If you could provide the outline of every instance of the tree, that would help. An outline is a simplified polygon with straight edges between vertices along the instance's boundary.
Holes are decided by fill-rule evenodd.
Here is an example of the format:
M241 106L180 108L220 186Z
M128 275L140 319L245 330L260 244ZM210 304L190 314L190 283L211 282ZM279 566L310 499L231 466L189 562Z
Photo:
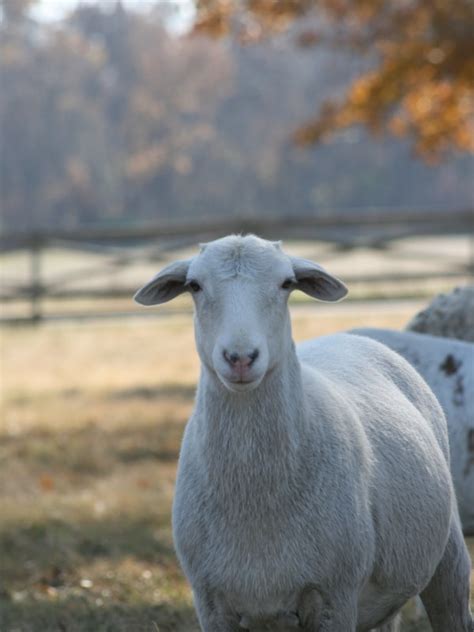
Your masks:
M31 6L36 3L37 0L0 0L0 14L5 22L18 22L23 20Z
M246 0L232 3L227 0L198 0L196 30L218 35L234 33L243 41L251 41L283 31L296 35L298 43L303 47L327 41L339 49L343 48L367 55L372 63L349 86L342 99L325 102L315 117L297 131L295 137L298 142L307 144L324 139L338 130L352 125L364 125L376 134L386 130L396 135L410 137L417 152L429 161L435 161L449 150L474 151L474 3L470 0L417 0L397 2L382 0Z
M468 156L461 156L432 168L410 157L406 141L391 138L369 139L364 128L341 132L329 143L301 148L288 138L299 122L307 120L326 99L335 99L361 68L366 70L371 61L323 46L308 50L293 44L294 36L303 44L312 44L315 36L335 38L336 26L320 20L295 24L289 13L277 26L288 31L284 37L243 47L231 39L172 35L166 29L158 12L135 12L117 2L105 8L86 3L59 24L38 23L26 14L13 21L0 21L0 208L2 229L41 229L47 226L69 228L91 222L121 223L166 218L176 221L194 216L283 215L330 213L333 208L349 213L364 206L438 208L468 205L472 197L472 166ZM340 25L337 37L348 37L348 29ZM275 32L276 24L269 19L266 33ZM245 37L254 37L256 30L249 29Z

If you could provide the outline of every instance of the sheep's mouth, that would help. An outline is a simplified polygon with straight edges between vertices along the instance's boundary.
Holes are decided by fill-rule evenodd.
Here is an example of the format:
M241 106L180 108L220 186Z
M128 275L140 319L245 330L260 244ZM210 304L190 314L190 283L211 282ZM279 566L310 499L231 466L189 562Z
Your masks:
M240 392L249 391L257 388L263 379L263 374L256 377L247 379L238 379L228 378L219 373L218 374L221 381L227 389L233 392Z

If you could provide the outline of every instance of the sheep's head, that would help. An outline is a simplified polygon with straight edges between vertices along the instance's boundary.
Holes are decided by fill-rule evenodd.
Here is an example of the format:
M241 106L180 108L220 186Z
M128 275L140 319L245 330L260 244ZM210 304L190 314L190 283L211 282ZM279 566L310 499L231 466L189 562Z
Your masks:
M208 370L217 375L229 390L239 392L256 388L268 372L285 359L292 343L290 322L287 304L290 291L298 289L315 298L325 301L338 301L348 292L344 284L315 263L286 255L280 248L281 244L250 236L229 236L203 245L199 254L192 259L179 261L169 265L135 294L135 301L148 306L166 302L186 291L191 292L195 305L195 330L197 346L201 360Z

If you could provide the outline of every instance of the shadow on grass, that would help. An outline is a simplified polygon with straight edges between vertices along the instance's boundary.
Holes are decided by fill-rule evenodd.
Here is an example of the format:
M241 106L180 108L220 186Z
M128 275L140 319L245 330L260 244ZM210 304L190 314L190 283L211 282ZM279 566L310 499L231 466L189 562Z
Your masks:
M117 516L109 520L82 522L73 524L58 520L46 520L27 525L14 524L0 532L0 558L2 562L2 579L0 583L0 632L103 632L107 631L124 632L198 632L193 610L183 595L184 579L179 571L168 531L169 515L164 515L160 518L155 515L132 520Z
M196 386L190 386L179 384L168 384L161 387L142 387L112 391L108 396L109 399L113 399L126 400L136 398L151 400L166 398L172 397L187 401L194 399L196 391Z
M36 558L52 564L59 563L73 569L79 557L83 560L96 557L117 559L125 556L129 556L146 561L163 564L176 563L174 551L171 542L163 535L169 531L170 519L168 511L160 515L150 510L149 514L132 519L128 516L115 515L110 518L91 521L67 522L59 519L39 520L25 525L15 522L0 530L0 555L3 569L9 559L15 566Z
M78 429L69 429L65 426L59 430L36 430L17 436L1 437L0 446L10 458L17 458L31 466L46 467L49 471L58 467L69 471L86 475L106 474L116 465L148 460L168 462L177 460L182 436L186 420L181 421L137 422L131 414L130 424L126 427L110 428L93 423L87 424Z
M160 386L148 386L110 390L102 395L102 399L106 401L139 399L144 400L156 400L172 398L176 398L187 402L193 400L196 392L196 385L189 385L178 383L168 383ZM65 401L73 402L88 395L84 391L79 388L68 388L55 391L54 398ZM9 398L10 403L14 405L27 405L31 403L32 397L29 393L21 393ZM46 392L43 396L37 393L34 396L35 400L42 401L51 398L51 393Z
M0 450L5 459L17 459L33 468L59 469L88 476L106 474L117 465L149 460L172 461L177 459L184 426L189 415L195 391L195 386L173 383L160 386L119 389L98 393L87 393L77 389L68 389L49 395L39 403L31 400L12 399L10 403L12 419L17 415L33 419L38 415L38 426L31 426L27 432L0 435ZM41 426L41 420L49 416L53 419L53 424ZM71 418L74 420L69 427L68 423ZM21 408L20 413L14 406Z
M38 602L32 601L16 603L0 599L0 624L2 632L144 632L198 632L199 628L192 607L182 604L174 606L141 604L132 606L119 604L104 606L93 605L79 598L70 598L59 602Z

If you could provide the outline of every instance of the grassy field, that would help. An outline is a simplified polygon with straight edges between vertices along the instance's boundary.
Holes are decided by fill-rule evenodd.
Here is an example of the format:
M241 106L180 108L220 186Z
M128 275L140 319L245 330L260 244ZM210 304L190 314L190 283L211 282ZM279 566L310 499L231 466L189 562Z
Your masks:
M67 323L30 328L5 329L1 331L2 371L2 411L0 433L0 632L126 632L197 632L190 591L176 563L171 540L170 511L180 439L192 403L198 368L190 317L176 316L168 318L78 324ZM362 325L401 327L417 309L417 304L361 305L350 308L294 308L295 338L300 339ZM404 631L428 631L425 621L414 623L412 607L405 612Z

